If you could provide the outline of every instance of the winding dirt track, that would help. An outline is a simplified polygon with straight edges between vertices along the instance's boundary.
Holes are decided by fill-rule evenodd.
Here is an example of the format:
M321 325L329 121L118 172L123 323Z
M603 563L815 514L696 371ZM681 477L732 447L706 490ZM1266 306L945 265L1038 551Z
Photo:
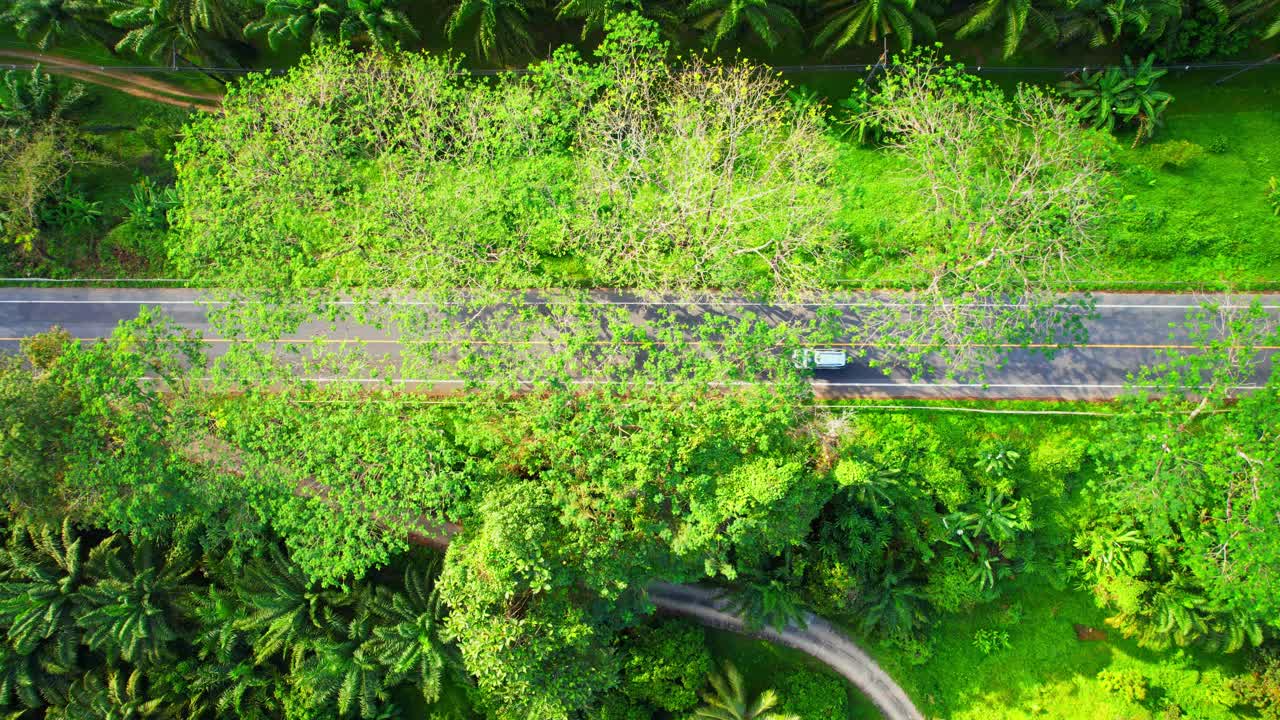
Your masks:
M825 620L810 613L805 613L805 628L792 624L780 631L768 626L759 630L749 630L741 617L733 613L719 591L705 587L654 582L646 588L649 598L661 611L682 616L711 627L759 638L804 652L827 665L856 686L883 714L887 720L924 720L923 716L905 693L879 665L849 638Z
M0 48L0 57L30 63L39 63L48 72L116 90L134 96L174 106L216 112L221 106L222 96L215 93L198 92L134 72L110 69L61 56L30 51Z

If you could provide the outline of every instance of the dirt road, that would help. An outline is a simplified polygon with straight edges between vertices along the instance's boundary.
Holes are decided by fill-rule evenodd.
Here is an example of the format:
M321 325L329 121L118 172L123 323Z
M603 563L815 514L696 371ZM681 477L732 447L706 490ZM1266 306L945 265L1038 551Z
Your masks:
M199 109L215 113L221 106L222 95L195 91L135 72L113 69L108 66L100 66L61 56L31 51L8 49L0 49L0 59L19 60L24 64L39 63L47 72L62 75L84 82L110 88L133 96L179 107Z

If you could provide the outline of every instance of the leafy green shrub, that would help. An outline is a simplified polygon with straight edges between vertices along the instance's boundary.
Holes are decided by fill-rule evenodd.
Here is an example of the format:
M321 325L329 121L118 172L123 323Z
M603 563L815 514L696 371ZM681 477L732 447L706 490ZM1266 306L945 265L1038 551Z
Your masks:
M627 654L622 667L622 692L626 697L674 713L690 709L698 703L697 691L701 688L712 669L712 660L705 643L705 631L700 627L676 620L667 620L654 625L641 627L632 633L624 647Z
M983 600L984 595L979 585L972 580L972 566L954 551L948 553L941 563L932 570L924 590L926 597L933 606L943 612L957 612L971 608Z
M1011 649L1011 644L1008 632L1001 630L978 629L974 634L973 645L985 656L1003 650Z
M1204 252L1214 244L1221 241L1221 237L1208 232L1192 232L1180 224L1171 224L1169 212L1163 208L1136 207L1122 212L1117 217L1123 231L1114 234L1109 245L1109 250L1115 257L1162 260Z
M6 71L0 84L0 125L11 126L26 126L62 119L83 103L87 96L85 85L75 82L62 91L56 81L37 64L29 73L19 73L15 70Z
M1133 670L1120 670L1104 669L1098 673L1097 678L1107 691L1120 696L1131 702L1139 702L1146 699L1148 691L1148 679L1138 672Z
M162 230L168 227L167 212L178 204L178 195L173 187L159 187L153 179L147 176L143 176L131 186L131 197L121 201L128 212L128 222L138 229L149 230Z
M55 325L45 332L25 338L20 341L20 350L35 369L39 370L48 370L63 353L73 338L70 333L60 326Z
M1013 602L999 611L996 615L996 623L1003 627L1015 627L1021 623L1025 612L1021 602Z
M1095 72L1085 71L1078 77L1059 83L1066 96L1075 102L1076 109L1082 121L1096 129L1115 130L1117 122L1136 127L1135 145L1149 139L1161 122L1161 116L1173 98L1169 93L1158 89L1158 81L1168 70L1154 68L1155 55L1150 55L1135 65L1127 55L1122 66L1114 66Z
M614 691L607 694L598 705L587 710L585 714L586 720L651 720L653 714L651 710L645 706L634 702L618 692Z
M899 652L911 665L918 666L926 664L933 656L936 642L933 635L919 635L899 629L891 633L887 639L888 644Z
M1231 147L1231 141L1229 137L1223 134L1220 134L1213 137L1208 144L1208 149L1211 153L1218 154L1224 154L1230 151Z
M1127 181L1139 186L1154 187L1158 181L1158 177L1151 167L1145 164L1139 163L1125 163L1121 171L1123 178ZM1131 201L1134 196L1126 196L1125 201Z
M1248 674L1236 678L1232 685L1237 696L1242 702L1251 706L1258 711L1258 716L1264 720L1280 720L1280 651L1271 648L1261 650L1251 662Z
M817 557L806 569L804 584L804 593L806 601L820 614L839 614L845 612L849 604L858 591L859 584L849 564L826 553Z
M1173 62L1235 56L1247 46L1251 36L1250 32L1238 23L1233 23L1226 12L1217 12L1206 3L1195 3L1193 13L1177 22L1172 35L1159 51L1162 60Z
M68 191L67 177L77 168L100 161L84 138L67 125L60 123L47 123L18 132L0 132L0 225L3 229L3 240L16 244L38 255L47 255L41 226L65 221L78 223L84 215L67 217L64 210L56 207ZM89 202L81 196L82 205Z
M1081 470L1088 444L1081 438L1069 433L1059 432L1043 438L1031 451L1029 461L1032 483L1040 495L1054 497L1060 496L1065 491L1065 479Z
M114 260L127 265L136 259L151 268L158 269L164 266L166 259L166 243L167 233L163 230L155 230L142 228L130 222L124 222L111 229L102 239L98 253L105 260Z
M1153 165L1158 168L1172 167L1178 169L1183 169L1191 165L1203 155L1204 150L1200 145L1184 140L1176 140L1151 145L1147 148L1148 156Z
M1168 210L1164 208L1141 208L1127 215L1125 219L1127 228L1132 231L1142 233L1153 233L1165 227L1168 220ZM1150 253L1144 253L1145 256L1154 256ZM1153 255L1160 258L1160 255Z
M103 214L101 201L89 200L82 190L73 187L68 179L56 198L40 211L41 223L68 235L76 235L94 228Z
M790 715L799 720L829 720L846 717L847 687L843 681L827 673L808 670L797 670L782 677L777 686L777 690L781 699L780 716Z

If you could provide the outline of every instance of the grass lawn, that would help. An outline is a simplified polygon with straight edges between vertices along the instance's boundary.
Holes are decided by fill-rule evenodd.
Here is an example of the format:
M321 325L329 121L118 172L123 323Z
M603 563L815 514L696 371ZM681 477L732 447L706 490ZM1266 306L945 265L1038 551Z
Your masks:
M1208 720L1248 717L1230 706L1229 679L1242 671L1246 657L1243 652L1223 657L1176 649L1163 652L1145 651L1108 628L1086 591L1059 590L1028 581L993 605L981 606L968 613L942 619L931 631L936 644L931 658L923 665L911 665L892 647L878 646L872 648L886 668L904 687L927 717L959 720L1045 718L1068 720L1140 720L1181 717ZM1107 690L1097 673L1105 670L1135 673L1148 683L1145 699L1131 700ZM1009 647L985 655L974 644L975 633L983 630L1008 633ZM1079 641L1073 626L1077 623L1107 632L1106 640ZM1171 704L1181 707L1182 715L1166 710Z
M1280 65L1254 70L1217 87L1204 71L1168 78L1164 86L1176 97L1154 142L1134 149L1123 133L1115 164L1114 213L1101 230L1102 256L1077 281L1082 287L1103 288L1272 287L1280 284L1280 219L1267 201L1268 179L1280 176ZM854 243L855 258L845 271L846 279L865 284L891 284L912 278L909 270L894 251L895 219L917 206L912 185L899 159L878 150L850 146L843 149L840 168L844 198L842 215ZM1161 161L1178 141L1199 147L1199 156L1181 168ZM828 78L823 91L840 96ZM1036 78L1038 82L1051 82L1052 77Z

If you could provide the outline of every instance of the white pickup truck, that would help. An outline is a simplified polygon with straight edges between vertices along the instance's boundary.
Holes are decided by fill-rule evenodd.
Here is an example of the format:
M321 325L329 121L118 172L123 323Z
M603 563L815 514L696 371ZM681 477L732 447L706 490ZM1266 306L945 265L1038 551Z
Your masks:
M804 348L794 352L792 356L793 363L797 368L819 370L839 369L845 367L848 363L848 356L845 350L830 348Z

